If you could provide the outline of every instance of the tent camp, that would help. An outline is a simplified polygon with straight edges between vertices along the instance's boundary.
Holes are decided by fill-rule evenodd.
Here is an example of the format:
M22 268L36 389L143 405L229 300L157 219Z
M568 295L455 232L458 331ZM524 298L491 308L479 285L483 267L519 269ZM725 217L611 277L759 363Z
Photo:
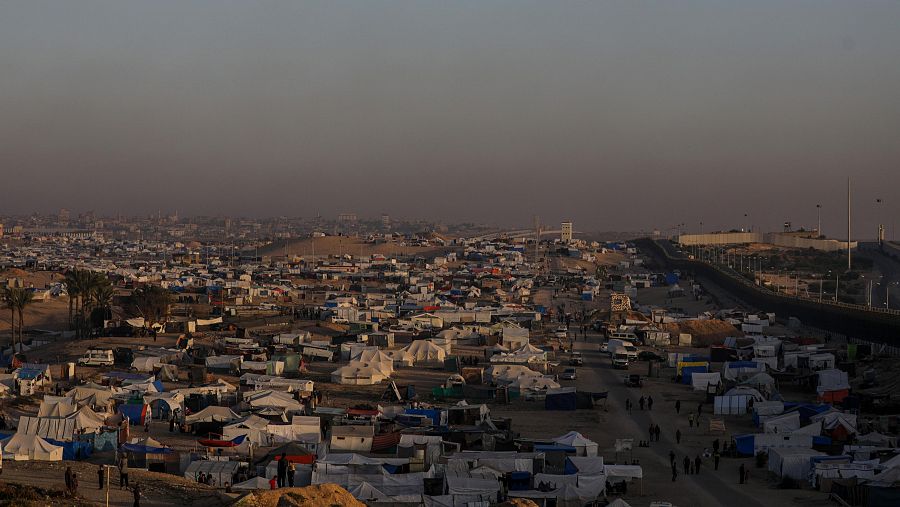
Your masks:
M231 487L233 491L267 490L271 488L268 480L263 477L254 477L246 481L235 484Z
M21 461L29 460L42 461L61 461L63 458L63 447L50 444L44 439L35 435L28 435L21 433L17 433L2 442L2 447L3 459Z

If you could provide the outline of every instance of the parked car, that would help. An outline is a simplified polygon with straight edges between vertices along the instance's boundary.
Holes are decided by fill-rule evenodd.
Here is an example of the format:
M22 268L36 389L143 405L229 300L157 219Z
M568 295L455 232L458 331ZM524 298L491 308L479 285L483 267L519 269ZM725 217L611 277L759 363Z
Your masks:
M642 380L639 374L629 374L624 377L624 382L626 386L631 387L642 387Z
M570 357L569 364L573 366L579 366L583 365L583 357L581 353L579 352L573 352Z
M566 368L559 376L559 380L576 380L576 368Z

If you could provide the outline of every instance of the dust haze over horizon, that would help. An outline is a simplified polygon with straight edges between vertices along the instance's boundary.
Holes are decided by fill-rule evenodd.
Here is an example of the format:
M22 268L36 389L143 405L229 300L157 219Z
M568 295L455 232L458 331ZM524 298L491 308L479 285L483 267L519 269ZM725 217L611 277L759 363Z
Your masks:
M765 1L739 2L324 1L44 1L0 2L0 215L61 209L131 214L178 210L182 214L333 216L341 212L528 227L534 214L550 225L571 217L579 230L668 229L683 222L687 231L736 228L749 224L771 231L788 219L798 226L815 227L816 204L821 202L824 233L846 236L846 177L853 177L855 237L874 237L876 222L887 222L889 239L900 202L900 29L900 2Z

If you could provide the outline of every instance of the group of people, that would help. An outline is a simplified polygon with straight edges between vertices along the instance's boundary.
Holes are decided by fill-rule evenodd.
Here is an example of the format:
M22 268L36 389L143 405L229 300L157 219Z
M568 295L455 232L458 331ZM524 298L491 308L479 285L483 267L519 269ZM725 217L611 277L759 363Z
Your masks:
M286 487L294 487L296 469L296 465L288 459L286 453L283 452L278 460L277 469L277 481L273 482L275 478L270 483L271 489Z
M131 489L133 497L133 507L140 507L140 499L142 495L142 490L140 484L136 483L133 487L128 487L128 472L127 457L123 456L117 465L120 473L120 489ZM68 496L74 497L78 496L79 481L77 473L72 470L71 466L68 466L65 471L65 482L66 492ZM98 483L98 489L102 491L105 487L106 477L106 471L104 465L99 465L97 469Z
M646 404L648 410L652 411L653 401L652 396L643 397L643 395L639 398L638 402L639 408L643 411ZM626 398L625 405L626 411L630 413L632 411L633 403L630 398Z

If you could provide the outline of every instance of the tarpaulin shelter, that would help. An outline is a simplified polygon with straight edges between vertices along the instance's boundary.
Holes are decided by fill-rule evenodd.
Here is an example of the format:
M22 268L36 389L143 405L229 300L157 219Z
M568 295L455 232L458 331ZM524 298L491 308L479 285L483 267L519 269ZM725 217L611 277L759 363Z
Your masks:
M234 491L270 490L271 488L269 481L263 477L254 477L250 479L233 485L231 489Z
M548 410L572 411L577 409L577 404L576 389L573 387L566 387L564 388L554 389L548 390L545 399L545 409Z
M151 412L150 405L142 402L140 403L126 403L118 406L117 412L128 418L131 424L136 425L143 425L147 419L151 417Z
M554 442L575 448L577 456L597 456L598 450L598 444L588 439L578 432L574 431L570 431L564 435L553 439Z

